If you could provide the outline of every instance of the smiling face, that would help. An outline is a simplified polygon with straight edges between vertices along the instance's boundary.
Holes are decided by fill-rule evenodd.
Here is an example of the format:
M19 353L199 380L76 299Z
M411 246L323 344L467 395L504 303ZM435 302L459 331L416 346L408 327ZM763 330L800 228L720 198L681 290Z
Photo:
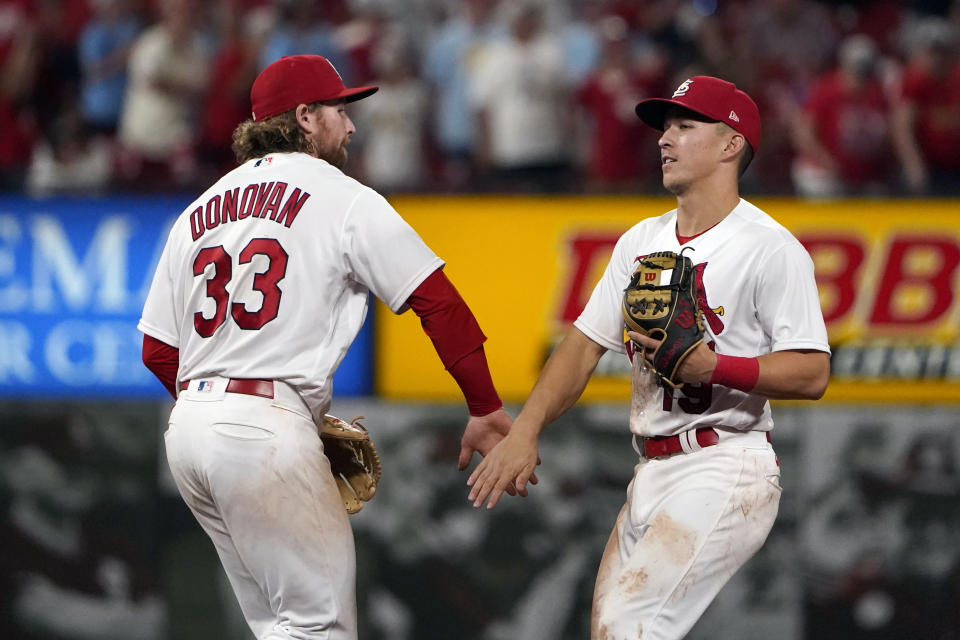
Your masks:
M675 195L683 195L694 185L712 175L720 169L729 155L730 144L733 137L739 135L724 124L709 120L691 111L678 107L671 107L666 113L663 124L664 130L659 140L664 187Z

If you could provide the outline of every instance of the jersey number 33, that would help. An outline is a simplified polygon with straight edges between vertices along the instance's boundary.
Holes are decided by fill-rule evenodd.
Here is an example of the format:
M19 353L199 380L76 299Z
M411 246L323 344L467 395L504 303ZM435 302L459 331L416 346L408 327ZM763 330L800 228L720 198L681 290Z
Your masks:
M194 328L201 337L211 337L226 320L228 307L232 318L241 329L258 330L277 316L282 292L278 285L286 273L288 254L275 238L254 238L241 251L238 258L238 265L248 264L258 255L267 257L268 265L266 270L254 276L252 288L263 295L262 304L258 310L250 311L244 303L236 302L230 303L227 287L233 277L233 259L222 245L201 249L193 264L193 276L203 275L209 265L214 265L213 274L206 279L206 295L215 301L215 314L208 319L199 311L194 313Z

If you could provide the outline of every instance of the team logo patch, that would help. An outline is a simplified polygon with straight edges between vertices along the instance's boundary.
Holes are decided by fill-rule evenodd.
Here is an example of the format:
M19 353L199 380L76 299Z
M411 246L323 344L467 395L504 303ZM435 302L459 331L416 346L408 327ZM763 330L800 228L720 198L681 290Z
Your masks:
M678 87L673 94L673 98L680 97L684 95L689 91L693 81L692 79L688 79L681 83Z
M211 392L213 389L213 381L207 380L200 380L197 386L197 391L202 392Z

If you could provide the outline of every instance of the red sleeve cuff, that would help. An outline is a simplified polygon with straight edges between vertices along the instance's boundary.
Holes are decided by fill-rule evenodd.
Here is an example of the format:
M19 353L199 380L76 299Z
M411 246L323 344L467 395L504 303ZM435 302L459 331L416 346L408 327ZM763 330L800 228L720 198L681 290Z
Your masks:
M177 398L176 382L179 365L179 353L178 349L145 334L143 339L142 354L142 359L145 365L161 382L173 398Z

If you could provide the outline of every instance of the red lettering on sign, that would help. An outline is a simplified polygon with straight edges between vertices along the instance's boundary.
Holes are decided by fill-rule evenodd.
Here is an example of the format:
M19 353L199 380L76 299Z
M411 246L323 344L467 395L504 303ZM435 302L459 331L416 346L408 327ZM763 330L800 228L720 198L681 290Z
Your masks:
M797 237L814 260L818 252L835 251L840 257L835 268L827 270L820 264L816 271L816 281L821 290L830 292L828 299L832 300L832 304L822 309L824 320L828 325L844 316L853 309L857 294L857 275L865 257L865 249L861 240L847 236L826 234L809 234Z
M573 323L582 311L596 283L589 280L594 267L599 260L607 261L619 237L618 233L605 234L579 235L574 237L569 244L571 265L569 285L566 289L566 297L561 304L561 321L568 323Z
M954 241L930 235L904 235L896 235L891 243L870 318L871 324L886 325L918 325L936 320L951 307L954 295L952 284L957 267L960 262L960 249ZM926 308L910 313L895 308L895 296L904 286L921 287L928 292L930 301ZM911 269L908 259L917 252L931 252L935 258L935 267L930 270Z

